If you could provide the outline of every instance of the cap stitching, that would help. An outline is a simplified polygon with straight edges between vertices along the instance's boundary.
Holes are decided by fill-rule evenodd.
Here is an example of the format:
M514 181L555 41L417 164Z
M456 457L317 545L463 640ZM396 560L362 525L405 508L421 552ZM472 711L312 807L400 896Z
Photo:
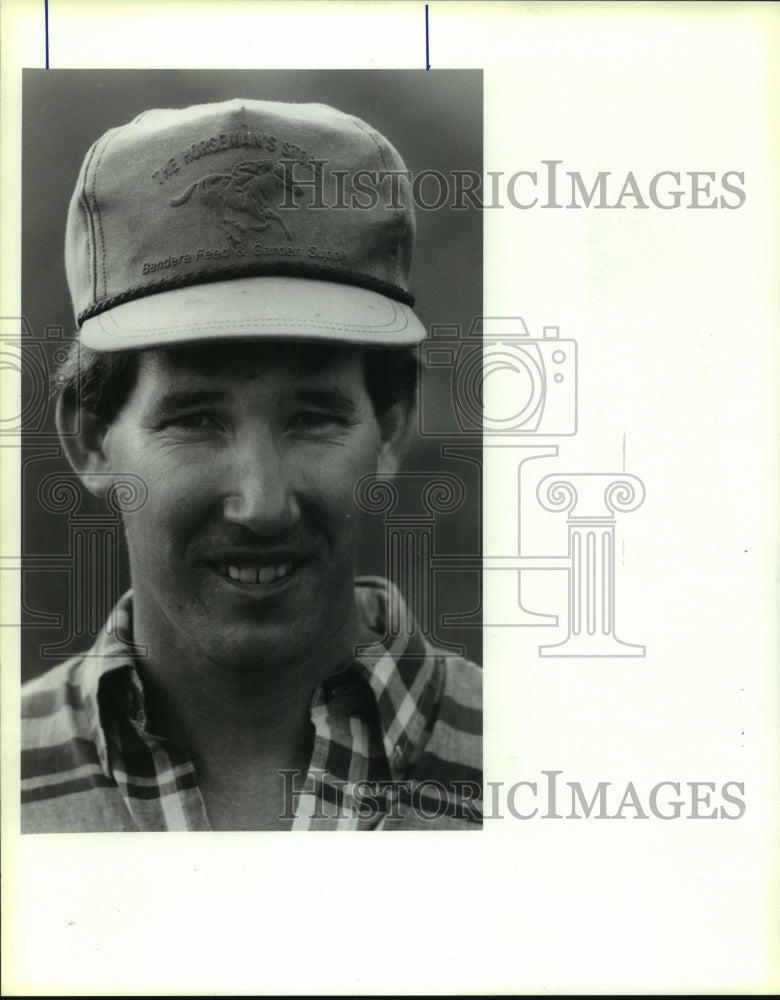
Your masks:
M355 330L386 332L389 328L398 333L409 327L408 317L401 312L402 325L385 324L381 326L369 327L365 324L350 324L342 321L336 322L317 321L304 319L296 320L277 318L262 319L252 318L237 320L217 320L205 322L201 321L194 324L183 324L173 325L168 323L155 327L148 327L141 331L136 331L135 335L141 339L162 330L169 332L180 330L236 329L241 328L255 329L260 326L272 324L275 328L285 326L298 328L307 327L314 329L327 329L348 331ZM133 332L124 331L120 334L113 334L101 324L101 329L110 336L132 336ZM394 310L394 322L398 319L399 313Z

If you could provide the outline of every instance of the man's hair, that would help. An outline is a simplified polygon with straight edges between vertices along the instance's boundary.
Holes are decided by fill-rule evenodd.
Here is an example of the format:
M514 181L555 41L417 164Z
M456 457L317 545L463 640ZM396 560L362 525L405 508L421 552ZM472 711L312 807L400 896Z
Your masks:
M97 352L76 342L72 344L67 357L57 372L58 391L80 407L108 422L112 422L125 404L135 384L141 350L131 350L115 352ZM404 400L411 404L415 401L419 364L415 347L364 347L364 375L367 391L377 416L384 414L394 403ZM281 344L280 350L294 356L296 364L305 370L316 371L327 364L341 345L290 342ZM207 348L198 344L170 349L187 352L188 360L210 360L213 369L213 346Z

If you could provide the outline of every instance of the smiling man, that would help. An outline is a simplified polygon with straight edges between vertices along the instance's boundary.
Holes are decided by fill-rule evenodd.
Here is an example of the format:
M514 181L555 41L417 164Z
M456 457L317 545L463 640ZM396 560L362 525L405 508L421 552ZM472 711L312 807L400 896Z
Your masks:
M387 581L355 579L361 530L354 487L367 476L396 471L415 419L416 345L425 336L407 291L415 223L404 163L389 142L368 124L329 107L239 100L183 109L150 111L102 137L87 154L71 203L66 240L66 269L81 334L59 377L58 428L69 459L87 491L119 500L128 481L142 484L141 500L123 510L132 584L92 649L24 686L22 790L24 831L355 829L478 828L481 762L480 669L434 648L408 622L400 597Z

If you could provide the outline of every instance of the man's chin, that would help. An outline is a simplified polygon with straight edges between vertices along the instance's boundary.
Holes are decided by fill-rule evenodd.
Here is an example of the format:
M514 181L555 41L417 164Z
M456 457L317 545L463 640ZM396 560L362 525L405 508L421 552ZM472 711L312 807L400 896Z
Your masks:
M340 628L336 614L327 617L310 612L305 615L297 615L283 621L260 618L254 621L224 622L207 636L203 635L202 656L218 665L220 672L245 676L270 677L277 673L287 676L293 671L299 676L308 675L315 682L325 668L336 669L345 665L354 654L354 637L351 619L345 619Z
M304 653L305 644L285 629L272 626L261 628L237 627L233 629L222 629L207 640L202 648L203 657L217 665L222 672L228 671L238 674L266 676L276 671L289 669L289 665Z
M348 574L320 574L313 563L281 573L273 580L233 579L213 568L191 581L192 585L176 604L152 602L152 614L140 616L145 620L158 623L158 628L146 630L148 634L169 635L168 649L177 651L177 657L195 663L213 664L221 672L264 674L278 670L305 669L307 664L317 673L323 660L336 660L347 646L339 637L350 636L355 617L353 585L347 590L339 581ZM157 608L165 608L161 617Z

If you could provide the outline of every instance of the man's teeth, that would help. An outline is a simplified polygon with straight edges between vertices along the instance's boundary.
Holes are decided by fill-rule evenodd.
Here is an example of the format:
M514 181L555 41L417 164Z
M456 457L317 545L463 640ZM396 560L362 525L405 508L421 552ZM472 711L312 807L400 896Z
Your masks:
M292 562L286 562L275 566L269 565L259 567L220 565L220 572L234 580L246 584L269 583L290 573L292 569Z

